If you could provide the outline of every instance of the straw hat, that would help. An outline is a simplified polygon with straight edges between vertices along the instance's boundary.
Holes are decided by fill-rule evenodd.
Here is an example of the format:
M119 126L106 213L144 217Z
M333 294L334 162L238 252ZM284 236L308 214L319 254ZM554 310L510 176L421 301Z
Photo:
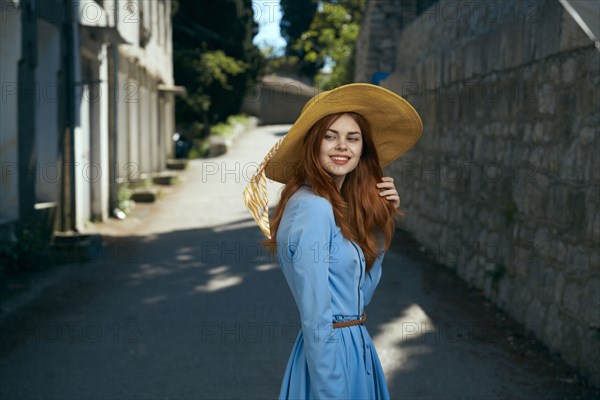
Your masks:
M307 102L298 118L286 135L275 144L265 157L244 191L244 200L254 218L266 235L270 238L270 229L268 219L268 201L266 187L266 177L285 184L294 173L296 164L300 161L303 140L311 127L322 118L331 114L343 112L356 112L368 120L381 167L389 164L407 151L420 139L423 129L422 121L414 108L402 97L382 87L364 83L353 83L317 94Z

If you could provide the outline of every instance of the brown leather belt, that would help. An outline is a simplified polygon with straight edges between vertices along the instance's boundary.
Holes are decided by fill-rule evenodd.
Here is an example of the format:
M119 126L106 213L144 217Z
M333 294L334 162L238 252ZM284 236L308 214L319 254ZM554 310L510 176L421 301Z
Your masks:
M366 314L363 310L363 313L360 319L333 323L333 328L339 328L351 326L364 324L366 320Z

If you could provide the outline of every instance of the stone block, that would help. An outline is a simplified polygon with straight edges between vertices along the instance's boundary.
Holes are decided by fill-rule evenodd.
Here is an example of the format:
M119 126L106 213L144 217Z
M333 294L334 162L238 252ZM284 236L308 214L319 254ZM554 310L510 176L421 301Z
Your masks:
M514 295L511 302L510 308L510 312L518 323L525 323L526 311L527 310L526 306L531 302L532 296L530 290L525 286L524 286L522 281L518 281L515 285Z
M557 175L562 167L562 160L563 152L562 148L560 144L553 144L549 143L541 149L544 153L544 157L541 159L541 163L535 164L532 166L539 168L543 168L549 173Z
M517 243L514 246L515 255L511 261L506 264L507 270L513 275L521 282L526 281L529 274L529 264L527 258L527 248Z
M571 283L567 283L563 296L562 303L566 310L575 316L579 314L580 308L580 301L581 285L573 282L569 282Z
M544 320L546 316L546 309L543 303L536 298L534 298L527 308L525 319L525 324L526 328L530 330L539 334L543 332L543 328Z
M587 248L583 246L579 245L569 245L567 252L567 261L566 270L570 275L575 276L581 276L585 274L589 271L589 254Z
M597 139L600 130L599 130L598 126L583 126L579 132L580 143L585 146L590 145Z
M567 197L569 188L555 184L549 187L547 194L548 199L547 202L547 206L545 212L546 217L550 219L554 225L566 230L569 228L571 222L567 211Z
M507 309L511 299L513 287L512 278L508 277L504 277L504 278L500 280L498 287L498 292L497 301L500 307L504 309Z
M537 91L538 105L538 111L542 114L553 114L556 110L556 94L553 85L549 84L544 84L539 86Z
M565 59L562 65L562 82L565 84L571 83L575 79L576 71L576 61L574 57L570 57Z
M563 332L561 348L561 353L566 362L575 368L581 359L581 350L583 343L583 330L580 325L579 322L571 318L566 318L563 322Z
M543 288L544 271L547 267L540 263L535 264L530 264L528 273L527 282L528 287L530 288L536 297L542 296Z
M136 189L135 188L130 200L141 203L152 203L156 201L160 193L160 190L156 188L140 188Z
M553 268L547 267L544 268L542 276L543 276L541 286L541 293L542 297L545 302L552 303L554 296L554 292L556 285L556 273Z
M552 257L552 243L550 235L550 229L543 227L536 231L535 236L533 242L536 247L538 252L544 257Z
M559 265L563 265L566 261L567 251L567 246L560 240L556 240L554 241L553 242L553 251L552 255L556 261Z
M174 184L177 182L178 174L172 171L162 171L158 173L153 175L152 180L153 178L153 183L157 185L164 185L169 186Z
M585 321L591 328L600 328L600 278L596 277L588 281L583 291L581 305Z
M549 347L552 351L559 351L561 346L562 338L562 318L559 314L558 308L553 304L551 304L548 309L548 312L545 320L545 324L543 333L544 341Z
M597 387L600 387L600 335L596 329L587 329L583 335L582 340L582 356L581 363L583 367L584 374L588 377L591 383Z
M586 181L600 182L600 160L596 152L599 146L597 144L593 144L589 146L587 153L587 158L586 162L587 166L585 177ZM598 184L595 185L597 192L600 192L598 189ZM600 132L596 131L596 135L597 133L600 138Z
M598 100L600 88L597 84L593 84L590 79L582 79L578 85L576 85L577 92L573 98L575 106L574 108L574 112L581 115L590 115L598 112L598 107L600 100Z
M227 151L227 144L225 138L217 135L211 135L209 138L209 157L216 157L226 153Z
M168 160L167 161L167 169L172 170L182 170L186 169L188 164L188 160L184 159L170 159Z
M586 215L586 200L585 202L586 195L585 190L579 189L573 189L568 193L567 200L567 204L569 216L571 219L571 225L573 234L579 234L584 232L585 228L585 221L593 216L589 215Z
M559 272L558 272L556 276L556 278L554 290L554 303L559 305L562 304L562 300L564 291L565 283L566 283L564 274Z

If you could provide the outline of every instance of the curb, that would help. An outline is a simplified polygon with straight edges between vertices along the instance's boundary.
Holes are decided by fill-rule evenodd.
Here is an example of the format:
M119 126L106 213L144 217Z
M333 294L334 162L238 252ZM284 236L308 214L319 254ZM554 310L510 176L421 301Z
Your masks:
M216 135L209 136L208 140L210 145L208 157L216 157L225 154L242 134L256 128L258 124L258 117L249 116L247 123L240 123L236 122L233 126L233 132L226 138Z

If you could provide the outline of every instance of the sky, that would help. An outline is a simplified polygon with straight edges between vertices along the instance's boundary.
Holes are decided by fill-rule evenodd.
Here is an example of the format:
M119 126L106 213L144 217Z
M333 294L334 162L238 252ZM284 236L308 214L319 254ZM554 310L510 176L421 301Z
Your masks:
M281 36L279 26L281 18L281 12L279 0L253 0L252 5L255 19L259 25L259 33L254 37L253 42L261 49L271 46L275 49L275 54L282 55L286 44L286 42Z

